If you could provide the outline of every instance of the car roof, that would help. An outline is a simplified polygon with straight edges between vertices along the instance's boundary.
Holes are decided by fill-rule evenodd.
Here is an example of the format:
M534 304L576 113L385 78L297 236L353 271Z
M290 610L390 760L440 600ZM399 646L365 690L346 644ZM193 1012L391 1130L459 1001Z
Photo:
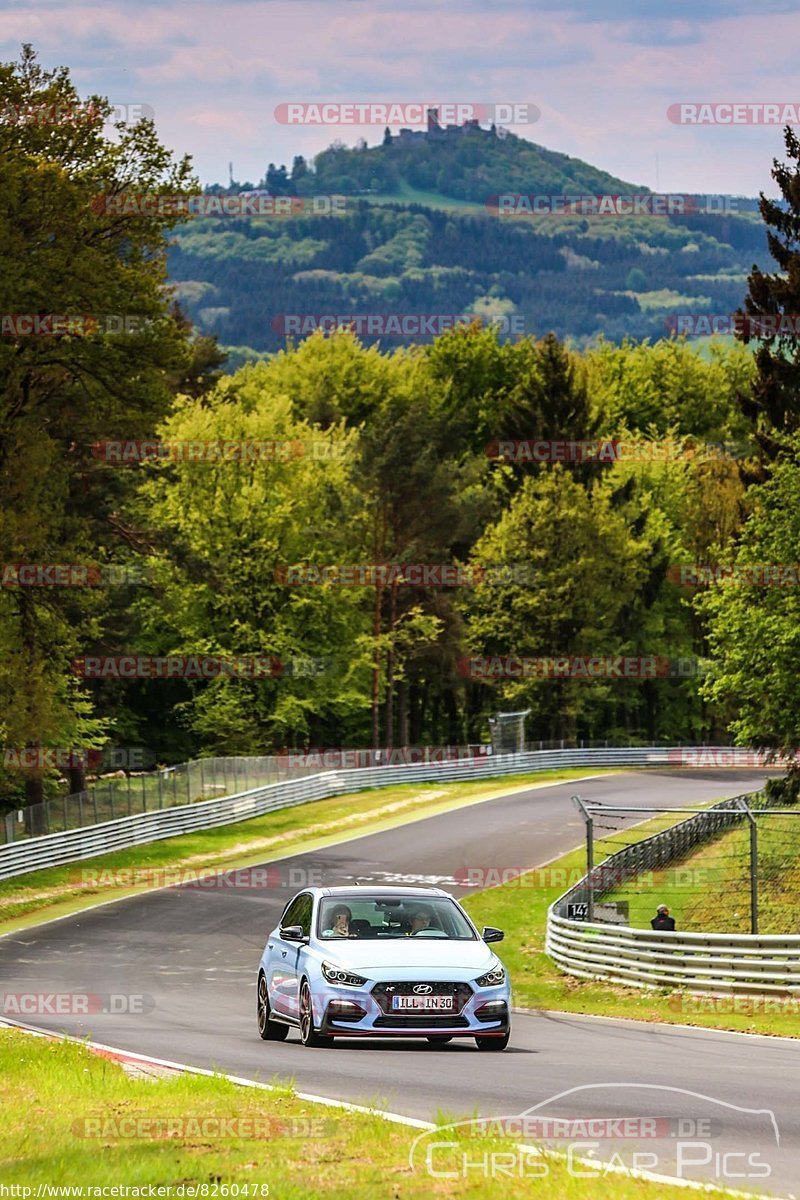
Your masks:
M308 889L323 897L335 897L341 895L355 896L353 895L376 896L396 895L400 897L417 898L422 895L452 898L443 889L422 885L391 885L383 886L371 884L367 885L354 884L345 886L341 885Z

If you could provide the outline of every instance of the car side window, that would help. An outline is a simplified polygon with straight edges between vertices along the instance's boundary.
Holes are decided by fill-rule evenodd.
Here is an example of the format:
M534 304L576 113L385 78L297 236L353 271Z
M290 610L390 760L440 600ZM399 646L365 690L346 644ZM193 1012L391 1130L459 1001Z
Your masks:
M298 906L293 923L302 926L304 936L310 936L311 932L312 915L313 907L313 897L307 893L298 898Z
M302 894L291 901L280 920L280 927L283 928L299 925L303 925L303 914L305 910L306 903L308 904L309 918L310 925L310 913L311 897L307 894ZM304 925L304 933L307 932Z

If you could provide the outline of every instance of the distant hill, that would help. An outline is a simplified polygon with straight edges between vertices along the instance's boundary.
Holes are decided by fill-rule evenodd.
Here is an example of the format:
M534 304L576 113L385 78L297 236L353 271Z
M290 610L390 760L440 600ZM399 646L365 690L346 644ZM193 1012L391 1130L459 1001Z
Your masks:
M272 352L284 345L287 330L314 326L284 319L327 315L476 314L503 319L506 329L541 335L550 330L581 345L601 333L610 339L660 337L668 333L670 316L677 313L731 313L741 304L751 264L767 265L766 239L754 202L740 203L736 214L669 216L500 216L486 204L500 193L610 195L648 192L579 160L510 136L474 127L386 136L385 144L371 148L330 147L309 165L298 155L290 172L270 164L263 183L271 195L309 198L293 216L202 217L180 230L169 258L169 271L185 309L201 329L238 348L234 363L254 352ZM363 341L390 345L429 337L409 337L378 321L372 334L364 326ZM339 195L340 213L314 216L311 196Z
M312 176L304 185L320 192L391 195L397 193L405 182L414 188L481 204L500 192L559 194L578 191L590 193L648 191L583 162L527 141L512 134L500 137L493 128L485 130L471 122L459 127L435 128L421 131L404 130L377 147L358 149L334 146L315 157Z

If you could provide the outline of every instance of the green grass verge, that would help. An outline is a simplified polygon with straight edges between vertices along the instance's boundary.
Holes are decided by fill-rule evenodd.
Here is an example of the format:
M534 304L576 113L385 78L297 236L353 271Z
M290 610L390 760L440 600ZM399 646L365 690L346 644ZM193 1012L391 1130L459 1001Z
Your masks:
M359 792L282 809L247 821L188 834L104 855L74 864L32 872L0 882L0 934L30 925L34 920L65 915L97 903L141 892L176 877L167 872L196 872L233 867L245 867L278 859L295 852L323 847L356 835L376 832L492 797L542 784L608 773L589 769L544 772L457 783L430 783L423 788L410 784ZM133 887L137 871L146 882Z
M511 975L515 1006L558 1011L794 1037L800 1036L800 997L699 997L670 987L656 990L632 988L586 980L563 974L544 952L547 910L552 902L585 873L585 850L581 848L541 868L467 898L463 904L479 928L487 924L505 930L505 941L497 949ZM650 897L642 896L635 911L631 906L631 924L647 926L658 902L670 902L669 890L656 872ZM665 817L625 830L625 842L637 841L665 827ZM685 819L685 815L666 819L672 822ZM600 863L604 855L597 852L595 862Z
M512 1200L534 1194L541 1200L586 1200L586 1179L571 1177L563 1160L547 1158L545 1178L490 1178L474 1168L463 1178L432 1177L425 1169L425 1154L415 1155L416 1170L408 1162L412 1143L421 1131L366 1114L300 1101L287 1086L265 1091L238 1086L222 1078L185 1075L152 1081L128 1077L119 1065L73 1043L46 1040L4 1028L0 1032L0 1181L7 1186L57 1185L75 1187L74 1195L92 1196L88 1188L120 1185L207 1186L206 1196L231 1196L226 1185L247 1184L249 1196L269 1195L273 1200L312 1200L316 1197L461 1198L483 1198L499 1189ZM513 1153L513 1142L483 1136L480 1140L448 1130L439 1137L458 1146L432 1159L440 1172L453 1171L464 1156L474 1163L487 1153ZM683 1189L613 1176L591 1180L591 1196L628 1200L685 1196ZM265 1063L269 1061L268 1046L261 1046Z
M405 180L400 180L396 191L392 193L354 197L358 200L363 200L375 205L400 204L417 204L428 208L465 213L489 215L485 204L473 201L446 196L438 192L416 188Z
M665 897L683 930L750 933L750 828L745 822L699 847L666 870L648 873L636 880L625 881L604 899L628 901L631 925L646 927L653 912L654 889ZM800 893L800 812L796 809L786 815L770 814L758 818L758 929L761 934L797 933L798 897Z

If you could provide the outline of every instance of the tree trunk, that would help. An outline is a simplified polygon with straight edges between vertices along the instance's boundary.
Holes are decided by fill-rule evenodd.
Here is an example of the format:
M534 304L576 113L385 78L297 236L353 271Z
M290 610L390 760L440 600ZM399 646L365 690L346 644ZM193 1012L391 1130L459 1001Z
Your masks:
M85 767L80 764L76 764L67 768L68 790L70 795L86 790L86 778Z
M376 582L375 591L375 600L373 626L374 647L373 652L372 687L372 747L375 751L380 748L380 719L379 706L381 658L379 640L381 633L381 607L382 589L380 584Z
M422 744L423 713L423 703L422 688L420 684L412 683L409 689L410 723L410 734L411 744L415 746Z
M398 709L398 741L400 746L404 748L408 747L409 743L408 739L409 729L409 705L408 686L405 680L399 680L397 687Z
M31 836L47 833L47 824L44 806L44 794L43 781L41 777L28 777L25 781L25 792L26 820L28 829Z
M394 728L394 670L395 656L393 636L396 619L397 601L397 590L396 585L392 585L390 591L390 607L388 631L390 638L387 654L385 721L386 746L389 750L393 750Z

